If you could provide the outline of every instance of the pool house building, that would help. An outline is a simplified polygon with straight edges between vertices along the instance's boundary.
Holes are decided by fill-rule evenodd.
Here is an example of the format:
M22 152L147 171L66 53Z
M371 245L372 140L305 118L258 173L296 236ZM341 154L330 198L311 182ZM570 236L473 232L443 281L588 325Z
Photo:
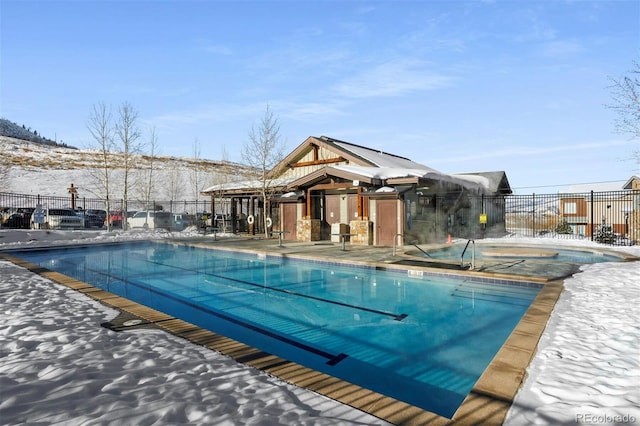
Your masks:
M318 137L310 136L281 160L278 166L273 168L269 177L270 199L265 203L259 191L259 182L236 181L209 187L201 193L211 197L211 208L214 213L220 201L229 206L231 215L236 218L248 218L248 224L233 220L233 232L244 231L254 235L263 231L264 215L269 218L268 223L274 232L280 232L283 239L297 241L340 241L345 237L351 244L364 245L391 246L395 244L445 242L451 236L465 238L505 235L505 196L512 193L505 171L452 174L446 174L407 158L324 136Z

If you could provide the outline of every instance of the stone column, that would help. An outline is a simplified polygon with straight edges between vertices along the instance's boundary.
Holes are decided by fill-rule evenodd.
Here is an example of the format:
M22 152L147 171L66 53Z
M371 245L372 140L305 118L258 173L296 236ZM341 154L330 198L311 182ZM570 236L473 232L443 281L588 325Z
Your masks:
M305 242L316 241L320 241L320 219L299 219L296 223L296 229L297 241Z
M351 237L350 241L352 245L373 245L373 222L366 220L351 220L350 223L350 229Z

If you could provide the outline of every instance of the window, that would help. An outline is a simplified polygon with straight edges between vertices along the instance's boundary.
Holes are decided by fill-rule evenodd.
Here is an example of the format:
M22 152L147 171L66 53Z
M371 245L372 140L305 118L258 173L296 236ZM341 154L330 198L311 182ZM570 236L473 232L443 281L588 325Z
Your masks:
M567 214L576 214L577 212L577 206L576 202L565 202L564 207L564 213Z

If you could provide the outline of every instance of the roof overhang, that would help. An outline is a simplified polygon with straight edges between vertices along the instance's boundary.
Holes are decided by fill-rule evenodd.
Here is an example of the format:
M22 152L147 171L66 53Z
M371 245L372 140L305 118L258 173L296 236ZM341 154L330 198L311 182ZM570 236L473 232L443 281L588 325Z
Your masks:
M377 186L382 184L382 180L353 172L332 167L324 167L291 182L286 187L287 190L294 190L312 187L327 179L332 179L345 180L343 187L349 187L358 186L362 184Z
M305 193L302 191L292 191L279 195L274 196L271 200L276 201L282 203L290 203L297 202L305 198Z
M404 186L393 186L395 187L387 186L383 186L383 187L363 192L362 195L372 199L384 199L388 198L395 199L400 198L401 195L413 188L413 185L408 185Z

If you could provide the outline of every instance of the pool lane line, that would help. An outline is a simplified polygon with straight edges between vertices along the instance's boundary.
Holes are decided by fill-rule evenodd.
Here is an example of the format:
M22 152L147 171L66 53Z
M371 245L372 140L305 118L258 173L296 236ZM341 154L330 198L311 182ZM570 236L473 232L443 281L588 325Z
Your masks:
M206 275L247 285L261 289L268 289L275 292L284 293L290 295L319 301L327 303L346 307L352 309L364 311L372 313L391 317L397 321L401 321L407 317L407 314L398 314L364 307L314 296L273 287L233 278L226 277L218 274L206 273Z
M262 328L241 320L199 305L190 301L184 300L169 294L165 294L160 292L155 289L151 288L135 283L130 284L150 291L162 297L174 300L179 303L214 316L258 333L272 338L327 359L326 365L334 366L349 356L345 353L333 354L306 344L297 341L280 334Z
M149 291L167 299L170 299L182 305L185 305L197 310L219 318L258 333L272 338L327 359L326 365L334 366L349 356L346 353L332 354L323 350L297 341L287 337L259 327L252 324L199 305L190 301L182 299L173 295L162 292L154 288L132 281L125 280L120 277L116 277L104 272L88 269L97 274ZM58 260L62 263L65 263L77 266L77 264L63 260ZM48 268L40 267L44 270L49 270Z
M146 286L131 282L131 285L147 290L160 296L166 298L171 299L178 303L219 318L239 326L282 342L327 359L326 365L334 366L349 356L346 353L332 354L323 350L292 339L285 336L254 325L236 318L199 305L187 300L181 299L170 294L166 294Z
M202 272L184 267L172 265L146 259L141 259L142 261L162 266L204 275L239 283L254 287L261 289L268 289L277 292L284 293L289 295L301 297L341 306L353 309L390 317L397 321L401 321L409 315L404 313L400 314L373 309L337 301L318 297L292 291L255 283L208 272Z

